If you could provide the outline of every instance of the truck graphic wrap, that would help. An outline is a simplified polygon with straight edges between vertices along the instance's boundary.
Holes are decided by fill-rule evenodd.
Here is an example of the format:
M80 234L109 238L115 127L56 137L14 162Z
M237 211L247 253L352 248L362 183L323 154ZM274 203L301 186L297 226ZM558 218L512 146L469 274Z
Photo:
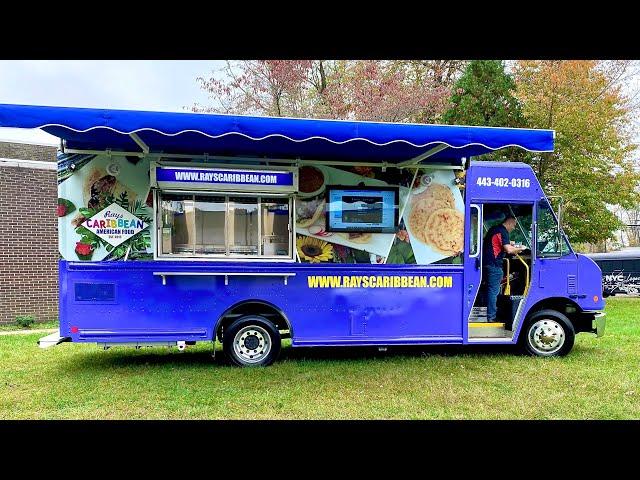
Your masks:
M153 203L150 193L149 170L149 160L132 157L104 155L83 155L58 153L58 220L59 252L62 259L73 261L89 261L140 260L153 258L151 239L151 226L153 222ZM73 210L67 205L73 205Z

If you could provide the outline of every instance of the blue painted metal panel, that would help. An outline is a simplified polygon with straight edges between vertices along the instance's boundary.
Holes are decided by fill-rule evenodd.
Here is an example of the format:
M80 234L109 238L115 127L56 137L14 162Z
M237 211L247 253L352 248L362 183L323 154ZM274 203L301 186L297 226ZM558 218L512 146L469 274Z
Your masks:
M488 203L532 202L538 200L544 196L542 189L531 167L527 164L515 162L493 162L478 161L472 162L467 174L466 187L467 202L478 201Z
M163 341L212 339L215 326L222 315L230 306L246 301L264 301L282 310L292 327L294 345L323 345L375 343L427 343L436 338L453 344L462 340L461 292L463 271L461 266L358 265L264 264L256 265L210 262L69 262L60 260L61 292L72 290L77 283L116 283L119 293L116 304L108 305L76 301L74 295L62 295L60 301L62 335L70 336L73 341L124 342L147 340ZM251 272L258 273L295 273L284 285L283 277L247 276L230 276L226 286L224 276L167 276L165 286L160 277L152 273L161 271L179 273ZM345 279L350 279L352 287L310 287L317 276L336 279L344 285ZM398 288L381 285L385 277L392 285L395 278L407 285ZM437 287L438 280L447 286ZM434 286L429 286L433 276Z

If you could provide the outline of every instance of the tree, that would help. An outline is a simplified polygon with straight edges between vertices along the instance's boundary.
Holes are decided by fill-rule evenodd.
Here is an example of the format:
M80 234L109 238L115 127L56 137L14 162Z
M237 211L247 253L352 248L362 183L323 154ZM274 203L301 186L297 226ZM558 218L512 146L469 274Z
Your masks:
M478 125L502 127L522 127L526 126L520 103L515 96L516 85L514 80L505 70L505 63L499 60L473 60L468 63L462 75L456 82L452 89L452 94L449 102L450 106L443 116L443 121L448 124L469 125ZM522 150L514 147L510 147L485 155L483 160L522 161L524 154Z
M209 92L216 104L209 106L194 105L192 110L227 113L382 121L436 121L445 109L450 90L441 79L450 79L455 70L454 65L419 65L411 62L387 61L265 60L228 62L222 70L222 79L217 78L215 73L208 78L201 77L197 79L203 89Z
M607 208L607 204L630 208L638 202L638 194L635 189L640 179L640 175L634 169L633 155L635 148L630 139L630 119L631 107L619 81L619 68L612 68L611 63L592 61L517 61L514 67L514 77L516 81L516 94L522 105L524 117L530 126L536 128L555 129L555 152L526 155L526 161L533 167L547 194L563 196L563 225L572 241L596 243L612 237L614 231L622 226L620 220Z
M414 121L435 122L444 111L450 90L444 85L437 84L433 78L426 77L419 81L414 81L408 69L404 68L396 62L376 61L339 62L338 67L333 69L328 85L323 95L326 99L333 118L342 118L358 120L401 122Z
M225 67L212 73L209 78L200 77L196 79L204 90L210 93L210 98L218 104L210 106L193 105L193 111L244 114L258 114L272 116L293 116L304 113L308 107L308 91L311 86L321 89L320 85L315 84L318 67L322 73L322 63L314 65L312 61L298 60L289 61L277 60L266 60L264 61L245 61L233 62L227 61ZM215 73L223 73L223 80L218 79Z
M474 60L469 62L463 74L454 85L450 101L450 106L443 117L444 122L450 124L495 126L502 127L525 127L525 122L520 104L515 95L516 87L514 79L506 73L504 63L498 60Z

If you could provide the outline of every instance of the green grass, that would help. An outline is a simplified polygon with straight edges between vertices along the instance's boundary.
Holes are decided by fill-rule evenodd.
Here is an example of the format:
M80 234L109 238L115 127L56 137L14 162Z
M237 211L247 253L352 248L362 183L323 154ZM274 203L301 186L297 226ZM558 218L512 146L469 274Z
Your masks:
M105 351L88 344L64 344L45 350L38 349L36 342L40 334L0 336L0 419L392 419L639 419L640 412L640 299L614 298L607 301L607 332L600 340L591 334L578 334L574 349L567 357L546 359L516 355L508 349L495 347L406 349L379 354L371 349L285 349L280 361L268 368L239 369L211 360L211 344L191 347L184 352L158 348L140 349L115 348Z
M50 329L59 328L59 320L49 320L51 321L36 322L31 325L30 329ZM20 326L15 323L11 323L9 324L0 324L0 332L6 331L21 330L26 330L25 328Z

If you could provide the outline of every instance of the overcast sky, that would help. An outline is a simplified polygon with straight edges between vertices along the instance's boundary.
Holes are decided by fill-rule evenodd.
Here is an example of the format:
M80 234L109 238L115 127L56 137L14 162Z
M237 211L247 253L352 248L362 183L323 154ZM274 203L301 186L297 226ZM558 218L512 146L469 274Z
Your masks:
M184 111L182 107L189 107L195 103L208 103L207 94L195 83L198 76L208 76L213 69L218 69L224 65L223 61L66 61L47 60L43 61L0 61L0 103L125 109L167 111ZM0 140L31 141L59 145L59 139L39 130L8 129L0 127Z
M125 109L165 111L182 111L195 103L208 104L207 94L195 83L198 76L207 76L224 65L224 61L189 61L185 60L169 61L138 61L134 60L120 61L68 61L45 60L37 61L0 61L0 103ZM39 130L29 130L0 128L0 140L28 141L58 145L59 139ZM636 77L635 81L630 87L631 91L640 91L640 77ZM640 125L635 123L636 137L640 134Z

